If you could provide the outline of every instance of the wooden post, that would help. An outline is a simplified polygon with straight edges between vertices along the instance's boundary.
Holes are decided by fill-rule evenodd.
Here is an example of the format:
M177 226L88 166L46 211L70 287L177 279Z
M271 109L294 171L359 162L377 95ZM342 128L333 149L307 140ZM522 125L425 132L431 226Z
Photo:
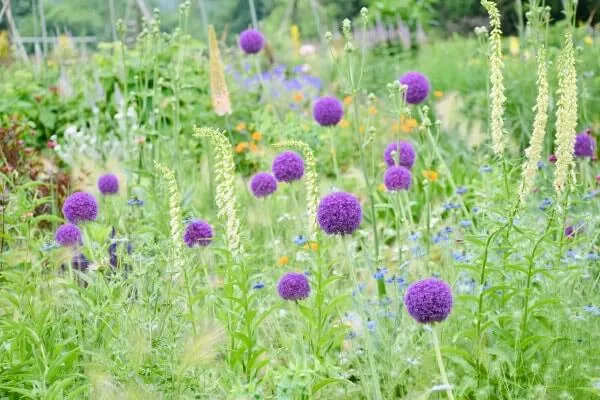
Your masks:
M4 15L6 16L9 27L11 34L13 40L17 49L17 51L25 63L29 63L29 59L28 59L26 51L21 41L21 38L16 27L11 11L10 0L1 0L3 5Z

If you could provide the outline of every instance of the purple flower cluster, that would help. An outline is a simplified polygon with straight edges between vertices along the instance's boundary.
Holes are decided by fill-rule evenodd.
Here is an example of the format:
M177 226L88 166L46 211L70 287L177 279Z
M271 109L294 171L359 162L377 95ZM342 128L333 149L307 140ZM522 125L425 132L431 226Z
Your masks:
M399 165L409 169L411 169L415 162L416 154L413 146L410 142L406 141L400 141L398 142L394 142L388 145L384 152L384 159L387 165L390 166Z
M262 33L254 29L247 29L240 34L239 43L239 47L247 54L255 54L259 52L263 49L265 42L264 37Z
M212 226L203 220L195 220L188 224L183 235L183 239L186 245L191 248L197 246L205 247L209 245L212 241L213 235L213 230Z
M276 156L272 164L272 172L277 181L282 182L292 182L301 179L304 174L304 161L298 153L291 151L285 151Z
M576 135L574 146L574 155L581 158L588 157L593 158L595 154L596 146L596 141L591 134L590 129Z
M407 86L405 97L407 103L415 105L420 103L425 100L429 93L430 89L430 85L427 77L419 72L413 71L404 74L399 80L401 84Z
M410 170L402 166L392 166L387 169L384 176L384 182L385 186L388 191L394 191L407 190L411 187L412 175Z
M318 222L323 231L331 235L348 235L353 233L359 226L362 220L362 209L358 200L354 195L344 192L334 192L322 198L318 207L317 216Z
M268 196L276 191L277 187L277 180L269 173L263 172L259 172L252 177L250 182L250 186L251 190L255 197L261 198Z
M119 181L116 175L112 174L107 174L99 177L97 184L100 193L104 195L117 194L119 190Z
M290 300L295 301L304 299L309 296L311 289L307 278L305 274L290 272L292 273L287 273L280 278L278 285L278 294L285 300Z
M79 229L76 225L69 223L61 225L56 231L55 234L55 239L57 243L61 246L66 247L73 247L79 245L81 242L81 233Z
M342 103L336 98L332 96L324 96L326 97L321 97L316 100L313 106L313 116L317 123L322 126L335 126L340 122L344 114Z
M97 218L98 210L98 204L94 196L86 192L75 192L66 199L62 210L65 217L70 223L76 224L87 221L93 221Z
M404 303L409 313L417 322L425 324L440 322L446 319L452 310L453 302L453 296L450 286L445 282L436 278L429 278L410 284L404 297Z

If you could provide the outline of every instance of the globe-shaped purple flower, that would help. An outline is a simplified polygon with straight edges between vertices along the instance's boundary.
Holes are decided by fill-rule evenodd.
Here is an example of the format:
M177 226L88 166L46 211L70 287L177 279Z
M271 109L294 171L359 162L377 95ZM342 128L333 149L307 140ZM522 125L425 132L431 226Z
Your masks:
M213 230L212 226L203 220L194 220L188 224L184 232L183 239L186 245L191 248L197 246L205 247L209 245L212 241L213 235Z
M65 217L70 223L77 224L86 221L93 221L97 218L98 210L98 204L95 198L92 194L85 192L75 192L66 199L62 210Z
M318 207L317 216L318 222L323 231L331 235L350 235L358 228L362 220L362 209L358 200L354 195L344 192L334 192L322 198Z
M577 157L593 157L595 153L596 146L596 142L593 136L589 132L589 130L584 132L577 135L575 139L574 148L574 155Z
M262 33L254 29L247 29L240 34L239 42L239 46L245 53L250 54L255 54L261 51L264 46L265 42L264 37Z
M301 179L304 174L304 161L298 153L291 151L285 151L276 156L272 164L272 172L277 181L282 182L292 182Z
M305 299L309 296L311 289L307 278L305 274L290 272L292 273L287 273L280 278L278 285L278 294L285 300L293 300L293 301Z
M428 80L426 76L420 73L415 71L411 71L404 74L399 80L401 84L407 86L405 97L407 103L415 105L421 103L427 97L430 90L430 85Z
M406 141L400 141L391 143L387 146L384 152L384 159L387 165L390 166L399 165L409 169L411 169L415 162L416 154L413 146L410 142Z
M269 173L263 172L259 172L252 177L250 182L250 186L251 190L255 197L262 198L270 195L276 191L277 187L277 180Z
M385 186L388 191L394 191L407 190L411 187L412 177L411 171L406 168L401 166L393 166L388 168L384 176L384 182Z
M404 297L404 303L409 313L417 322L425 324L431 323L440 322L446 319L450 313L453 305L453 296L450 286L445 282L436 278L428 278L411 284Z
M118 193L119 189L119 180L117 176L113 174L106 174L99 177L97 184L99 191L104 195L109 195Z
M81 233L79 229L76 225L69 223L61 225L56 231L55 234L55 239L57 243L61 246L66 247L71 247L76 246L81 243Z
M313 116L319 125L324 126L333 126L338 124L341 120L344 114L342 103L336 98L332 96L324 96L326 97L321 97L316 100L313 106Z

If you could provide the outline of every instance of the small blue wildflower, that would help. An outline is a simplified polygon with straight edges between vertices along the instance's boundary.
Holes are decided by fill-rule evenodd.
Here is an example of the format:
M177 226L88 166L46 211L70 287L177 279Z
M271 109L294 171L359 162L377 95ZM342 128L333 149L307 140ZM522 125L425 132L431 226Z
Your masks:
M491 173L492 171L492 167L488 165L484 165L480 167L480 172L483 173Z
M541 160L537 162L537 167L538 169L542 169L547 165L542 161Z
M443 232L447 234L451 233L453 232L453 228L449 226L445 226L447 227L444 227Z
M409 235L409 239L412 241L416 241L422 237L421 233L419 232L414 232Z
M461 186L456 189L456 194L458 195L462 195L468 192L468 191L467 187L463 186Z
M595 316L600 316L600 307L594 306L590 304L590 305L585 306L583 307L586 312L590 313Z
M454 209L460 208L460 205L449 202L448 203L444 203L442 207L444 209L442 210L448 211Z
M367 329L372 332L375 330L376 326L376 322L372 320L369 320L367 323Z
M543 211L545 210L553 204L553 201L550 199L549 198L545 198L541 203L539 207L539 209Z
M463 252L459 251L456 251L452 254L455 261L465 263L470 261L471 260L471 256L467 255L463 250Z
M582 198L584 201L588 201L596 197L600 191L596 190L593 190L585 194Z
M471 211L472 211L473 214L476 214L480 212L480 207L476 206L474 207L473 207Z
M302 89L302 84L299 80L295 79L291 79L284 82L284 86L286 90L291 91L298 91Z
M299 235L294 238L294 243L299 246L302 246L307 242L307 238L306 237L302 235Z
M417 257L424 257L426 253L424 248L421 246L417 246L411 249L411 250L414 256Z
M257 283L253 285L253 289L263 289L265 286L266 285L262 282L257 282Z
M374 279L378 280L382 280L387 272L387 269L385 268L378 268L376 273L373 274Z
M301 65L294 66L292 70L294 73L299 74L303 72L304 68L304 64L299 64Z
M135 197L129 200L128 201L128 205L131 206L142 206L144 205L144 201Z
M460 226L463 228L468 228L472 226L472 222L469 220L461 220L460 222Z
M600 260L600 255L592 251L590 251L587 256L587 259L590 261L596 261Z
M43 250L41 251L49 251L60 247L60 245L58 243L54 242L48 242L43 245L41 249Z
M346 339L350 340L356 337L357 335L358 334L354 331L349 332L346 336Z
M358 284L355 290L354 289L352 295L355 296L359 293L360 293L364 290L365 286L365 284L361 283L359 284Z
M385 278L385 283L388 284L394 283L395 281L395 277L393 276L391 277L390 277L386 279Z

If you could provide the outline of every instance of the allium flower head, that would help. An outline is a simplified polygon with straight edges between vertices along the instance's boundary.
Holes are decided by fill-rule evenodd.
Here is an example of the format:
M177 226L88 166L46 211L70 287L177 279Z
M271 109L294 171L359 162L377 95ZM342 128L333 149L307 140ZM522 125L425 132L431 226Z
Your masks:
M402 166L393 166L388 168L384 176L384 182L385 186L388 191L394 191L407 190L411 187L412 176L411 172L406 168Z
M387 146L384 152L384 159L387 165L390 166L399 165L409 169L411 169L415 161L416 154L413 146L410 142L406 141L400 141L398 142L393 142Z
M195 220L190 223L186 227L184 232L183 239L186 245L191 248L191 247L200 246L205 247L209 245L212 241L213 235L213 230L212 226L203 220Z
M255 54L259 52L263 49L265 41L262 33L254 29L247 29L240 34L239 42L239 46L245 53L250 54Z
M429 323L440 322L446 319L450 313L453 305L453 298L450 286L445 282L436 278L428 278L414 283L408 288L404 298L404 303L409 313L417 322L425 324Z
M324 126L333 126L338 124L341 120L344 114L342 103L336 98L332 96L324 96L326 97L321 97L316 100L313 106L313 116L319 125Z
M81 233L79 229L76 225L69 223L61 225L56 231L55 234L55 239L58 244L64 247L72 247L78 245L81 241Z
M353 233L359 226L362 220L362 209L358 200L354 195L344 192L334 192L322 198L317 210L317 219L320 226L327 234L334 235L348 235Z
M290 272L292 273L287 273L280 278L278 285L278 294L285 300L301 300L306 298L309 296L311 289L307 278L305 274Z
M119 181L117 176L113 174L106 174L99 177L97 184L99 191L104 195L116 194L119 190Z
M422 102L427 97L430 90L430 84L426 76L420 73L415 71L405 73L401 78L400 76L399 82L407 87L405 97L407 104L418 104Z
M577 157L593 157L595 153L596 147L596 142L593 136L587 130L582 133L580 133L576 136L574 146L574 155Z
M85 221L93 221L97 218L98 210L98 204L94 196L86 192L75 192L66 199L62 209L65 217L68 221L74 224Z
M291 151L285 151L276 156L272 164L272 171L277 181L284 182L292 182L301 179L304 174L304 162L302 158L298 153Z
M276 191L277 187L277 180L269 173L264 172L260 172L251 177L250 187L252 192L255 196L260 198L265 197L271 194Z

